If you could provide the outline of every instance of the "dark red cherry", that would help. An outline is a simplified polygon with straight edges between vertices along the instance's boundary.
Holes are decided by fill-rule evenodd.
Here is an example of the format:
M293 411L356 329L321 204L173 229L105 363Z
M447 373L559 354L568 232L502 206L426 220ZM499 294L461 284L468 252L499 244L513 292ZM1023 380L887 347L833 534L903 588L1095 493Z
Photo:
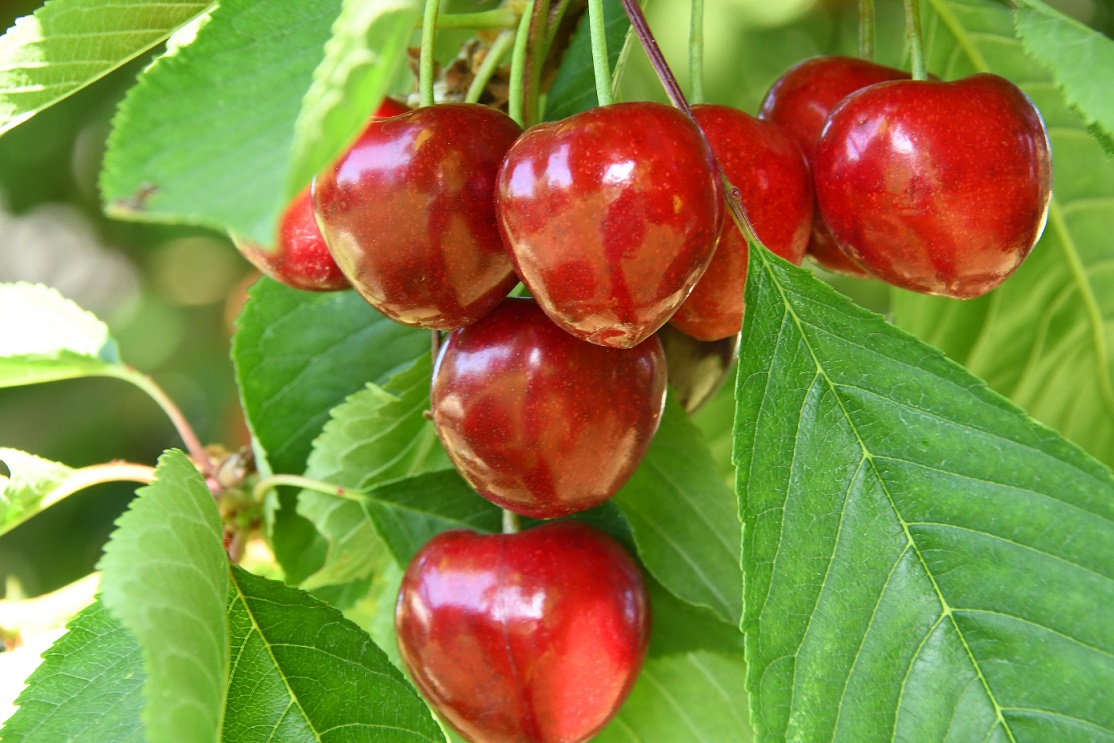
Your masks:
M837 56L821 56L802 61L783 74L768 91L760 107L759 117L774 122L796 139L811 167L817 140L830 112L842 100L853 92L869 85L890 80L909 79L909 73L856 58ZM821 266L829 270L866 278L868 273L842 252L832 239L818 209L815 209L812 236L806 252Z
M659 424L666 388L666 365L660 343L654 336L633 349L612 349L584 342L555 326L532 299L510 298L477 323L452 333L442 347L435 366L431 390L431 406L435 427L454 465L482 496L518 514L538 518L551 518L591 508L610 498L629 478L642 459Z
M644 659L650 631L650 601L639 568L619 544L595 528L576 522L557 522L510 535L482 535L465 531L449 531L436 536L416 555L406 571L397 602L395 620L400 654L418 688L435 709L469 741L512 743L582 743L598 733L617 712L636 679Z
M803 259L812 224L814 198L808 166L798 145L776 125L727 106L705 104L693 106L693 111L729 181L740 190L740 198L758 238L768 248L797 266ZM731 219L725 222L717 250L706 272L670 321L673 325L698 340L713 341L738 335L742 323L748 251L746 240Z
M314 181L314 203L319 225L339 266L360 294L385 315L403 324L447 330L469 325L491 310L517 282L496 227L493 200L495 178L504 154L522 131L508 116L492 108L468 104L448 104L417 109L386 120L372 121L346 154Z
M979 74L953 82L897 81L876 84L849 96L833 111L817 145L814 168L817 197L825 219L840 247L875 275L896 286L920 292L960 298L978 297L1002 283L1023 262L1044 229L1052 184L1050 145L1041 116L1027 96L1009 81L995 75Z
M722 222L721 193L709 151L694 124L678 111L658 103L636 102L598 107L560 121L532 127L509 151L499 176L497 202L500 226L519 276L552 320L575 336L603 346L630 348L642 342L671 317L710 262Z

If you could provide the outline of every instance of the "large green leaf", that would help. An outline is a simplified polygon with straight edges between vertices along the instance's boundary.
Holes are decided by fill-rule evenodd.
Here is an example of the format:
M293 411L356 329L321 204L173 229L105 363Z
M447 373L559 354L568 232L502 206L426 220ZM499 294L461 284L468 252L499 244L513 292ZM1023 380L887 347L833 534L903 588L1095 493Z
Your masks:
M80 613L68 626L69 630L43 656L43 661L27 681L28 685L17 700L19 708L0 730L0 738L7 743L25 743L80 740L89 743L145 743L144 729L140 718L144 703L143 691L146 678L142 650L136 639L97 601Z
M0 388L96 375L113 374L122 370L116 344L104 323L62 296L54 289L39 285L17 283L0 285Z
M985 69L1002 74L1019 84L1037 104L1046 122L1053 148L1054 195L1043 237L1020 269L1000 288L977 300L959 301L896 292L894 317L898 325L940 348L1043 423L1053 427L1107 464L1114 464L1114 252L1109 229L1114 220L1114 160L1108 160L1079 117L1066 106L1055 83L1013 37L1012 12L988 0L932 0L927 4L925 23L930 69L948 80ZM1080 49L1065 46L1056 53L1079 64Z
M238 320L232 351L243 407L253 433L272 472L302 473L314 440L329 417L329 411L370 382L381 385L429 348L430 332L402 326L380 315L354 291L315 293L295 290L268 279L260 279L249 291L249 299Z
M593 740L599 743L746 743L753 739L743 703L745 667L740 656L733 657L706 650L682 654L648 658L635 685L616 718Z
M745 617L749 694L759 739L854 741L1089 741L1114 739L1114 705L1104 702L1114 684L1114 625L1108 618L1114 599L1114 478L1111 471L1024 414L941 354L846 300L810 275L756 246L751 248L745 324L737 390L736 457L744 531Z
M111 2L100 0L50 0L32 15L22 18L0 38L0 134L102 77L167 38L174 29L186 23L210 6L210 0L134 0Z
M229 660L226 608L228 599L228 561L222 545L222 528L217 506L201 475L180 451L169 451L160 458L156 482L139 490L128 511L119 520L101 561L103 605L140 641L148 675L143 716L150 743L212 743L221 728Z
M1109 156L1114 154L1114 98L1110 94L1110 81L1107 75L1094 73L1114 69L1114 40L1054 10L1038 0L1021 0L1022 6L1016 12L1015 22L1018 35L1033 58L1051 72L1069 104L1079 112Z
M420 16L422 4L419 0L380 0L370 3L365 0L344 0L341 12L333 27L333 36L325 47L325 57L317 69L295 125L293 159L287 180L287 194L291 197L309 182L314 175L332 162L364 127L370 114L389 91L389 87L397 72L404 67L408 46Z
M47 500L50 493L74 472L71 468L24 452L7 448L0 448L0 460L9 470L10 476L6 478L0 474L0 536L53 503L55 499Z
M639 555L649 571L673 593L691 603L710 608L724 621L738 622L742 607L742 579L739 550L741 526L737 517L735 498L718 473L716 465L699 432L676 402L669 399L658 431L643 462L630 480L613 499L631 525Z
M278 216L289 200L287 174L296 121L340 9L342 0L221 0L192 42L159 59L143 73L122 104L113 125L101 177L101 188L109 213L128 218L198 222L235 231L263 245L272 245Z
M330 743L365 741L405 742L446 740L424 702L367 634L328 605L303 592L234 567L228 617L234 663L229 681L228 706L221 738L229 743L250 743L254 741L326 741Z
M586 12L580 21L548 94L544 116L547 121L559 120L597 106L598 102L595 85L588 17ZM620 0L603 0L604 17L609 63L613 76L617 71L630 25Z
M306 476L362 493L380 483L450 466L430 423L422 414L428 409L431 361L428 354L416 361L411 368L393 377L385 388L370 384L333 409L331 419L315 442L306 471ZM350 494L342 496L306 490L299 495L298 512L314 524L329 545L325 564L301 584L307 591L322 585L342 583L371 575L387 554L365 510L366 497Z

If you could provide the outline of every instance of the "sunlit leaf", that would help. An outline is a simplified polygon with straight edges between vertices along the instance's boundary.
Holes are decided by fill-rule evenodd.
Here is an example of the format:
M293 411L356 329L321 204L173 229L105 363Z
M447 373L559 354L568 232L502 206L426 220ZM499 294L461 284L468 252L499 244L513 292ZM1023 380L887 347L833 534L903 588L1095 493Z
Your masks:
M51 492L74 472L71 468L24 452L7 448L0 448L0 460L11 473L7 478L0 476L0 536L50 505L52 502L44 502Z

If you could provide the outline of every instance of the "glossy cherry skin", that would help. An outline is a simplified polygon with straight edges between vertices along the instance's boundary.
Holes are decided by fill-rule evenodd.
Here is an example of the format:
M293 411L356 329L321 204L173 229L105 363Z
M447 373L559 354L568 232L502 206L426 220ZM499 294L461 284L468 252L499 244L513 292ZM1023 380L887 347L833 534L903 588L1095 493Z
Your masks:
M638 566L615 540L591 526L575 522L557 522L510 535L482 535L465 531L442 532L421 549L405 572L396 607L396 630L401 656L419 690L439 713L468 740L478 743L577 743L588 740L614 716L633 685L644 659L650 630L650 601Z
M672 324L666 324L657 333L665 354L670 392L687 413L692 414L705 404L732 375L740 344L739 334L713 341L699 341L675 328Z
M802 262L812 226L814 196L808 166L798 145L776 125L727 106L703 104L692 107L693 111L729 181L740 191L740 199L757 237L767 248L796 265ZM698 340L713 341L738 335L742 323L748 252L746 240L731 220L726 221L711 264L671 320L672 325Z
M760 107L759 117L774 122L796 139L811 166L817 140L830 113L839 102L855 91L875 83L910 78L909 73L857 58L837 56L822 56L806 60L792 67L777 80L767 93ZM806 251L816 263L828 270L864 278L870 275L841 251L832 238L820 213L816 208L811 240Z
M995 75L979 74L953 82L897 81L877 84L849 96L833 111L817 145L814 170L818 202L831 232L843 250L875 275L898 287L957 298L977 297L1000 285L1021 263L1039 238L1046 220L1052 185L1050 146L1041 115L1024 93L1010 82Z
M711 154L693 123L677 110L657 103L633 102L595 108L560 121L533 127L510 149L499 175L497 202L500 227L520 278L553 321L574 335L597 344L628 349L640 343L666 322L682 303L711 260L723 220L722 192L716 177Z
M509 298L478 323L452 333L443 345L435 364L431 389L431 408L435 427L448 454L460 473L481 495L504 508L533 518L552 518L595 507L612 496L634 473L659 425L666 389L666 364L660 343L654 336L633 349L611 349L581 341L554 325L531 298Z
M504 154L522 131L507 115L488 107L469 104L446 104L417 109L389 119L371 122L345 155L314 180L314 202L318 223L334 257L357 291L381 313L401 323L421 327L450 330L470 324L491 310L517 282L495 223L493 196L495 178Z

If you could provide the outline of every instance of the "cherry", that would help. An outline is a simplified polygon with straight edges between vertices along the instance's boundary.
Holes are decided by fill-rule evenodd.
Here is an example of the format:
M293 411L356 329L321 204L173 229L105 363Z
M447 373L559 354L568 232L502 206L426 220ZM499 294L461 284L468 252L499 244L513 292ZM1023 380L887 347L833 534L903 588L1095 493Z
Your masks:
M727 106L703 104L692 107L693 111L728 179L740 190L741 199L757 237L766 247L796 265L802 263L812 224L814 198L808 167L798 145L776 125ZM737 335L741 329L748 253L746 239L733 223L725 225L712 262L691 293L672 318L673 325L698 340L713 341Z
M231 235L233 242L243 255L264 275L297 289L312 291L332 291L352 288L351 284L337 265L328 249L315 220L310 189L308 185L287 206L281 218L275 246L270 249L235 234ZM384 118L397 115L410 109L391 98L386 98L374 113L372 118Z
M644 455L659 424L666 390L666 365L660 342L654 337L632 349L605 348L577 339L553 324L532 299L508 298L485 318L448 336L436 361L431 389L431 407L435 426L449 456L466 480L485 498L520 515L547 519L591 508L610 498L631 476Z
M690 414L696 411L715 394L732 373L739 348L740 338L738 334L714 341L699 341L668 324L658 331L657 335L663 347L666 360L668 381L672 394L685 411Z
M406 325L448 330L468 325L489 312L517 282L496 226L493 202L494 181L504 154L522 130L506 115L489 107L472 104L447 104L416 109L391 118L372 122L335 165L318 176L314 185L314 203L319 225L340 268L364 298L386 316Z
M898 81L879 83L852 94L832 112L818 143L814 163L817 198L825 219L840 247L877 277L905 289L960 298L977 297L1001 284L1023 261L1044 229L1051 192L1050 146L1041 115L1023 92L1007 80L991 74L977 74L954 82Z
M412 560L403 579L396 607L395 621L400 654L419 690L439 713L469 740L532 743L577 743L591 738L613 717L633 685L644 659L650 630L649 596L637 565L615 540L587 524L566 521L544 525L512 535L483 535L461 530L444 532L427 543Z
M759 117L774 122L796 139L811 167L818 138L831 111L839 102L856 90L880 82L910 78L909 73L856 58L837 56L824 56L805 60L785 72L768 91L760 107ZM866 278L870 274L846 256L833 240L817 208L814 213L813 232L806 252L824 269Z
M711 154L693 123L677 110L658 103L634 102L598 107L560 121L532 127L510 150L498 177L497 206L500 226L520 278L553 321L577 337L605 346L627 348L640 344L671 317L710 262L722 223L723 205Z

